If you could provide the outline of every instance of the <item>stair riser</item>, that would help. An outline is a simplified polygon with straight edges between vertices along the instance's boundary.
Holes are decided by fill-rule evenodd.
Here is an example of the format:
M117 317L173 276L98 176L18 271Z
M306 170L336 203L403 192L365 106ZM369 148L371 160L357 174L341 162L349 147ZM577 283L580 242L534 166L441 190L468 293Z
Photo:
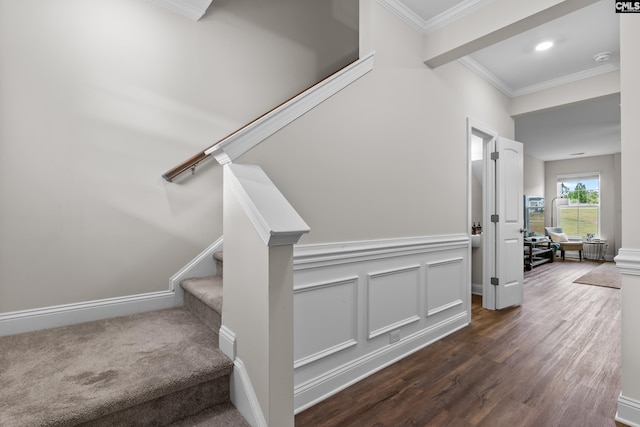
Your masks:
M115 426L124 427L164 426L193 415L222 403L229 402L229 376L225 375L208 382L202 383L139 405L125 409L79 425L85 427L111 427Z
M184 292L184 306L191 312L205 325L215 333L215 343L217 347L219 344L219 331L221 327L221 315L212 309L188 292Z
M214 253L213 257L216 263L216 276L219 277L223 277L223 257L222 252L217 252L215 253Z

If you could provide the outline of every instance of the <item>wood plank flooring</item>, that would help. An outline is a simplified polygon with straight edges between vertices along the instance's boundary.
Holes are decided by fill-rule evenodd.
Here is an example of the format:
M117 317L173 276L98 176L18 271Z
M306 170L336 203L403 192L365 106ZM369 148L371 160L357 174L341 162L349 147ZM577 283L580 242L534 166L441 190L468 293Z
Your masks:
M571 282L599 264L593 261L568 260L538 266L525 274L524 302L522 306L497 312L482 309L480 297L473 296L472 324L296 415L295 426L394 426L524 426L559 426L602 427L623 425L614 421L621 384L620 327L620 290Z

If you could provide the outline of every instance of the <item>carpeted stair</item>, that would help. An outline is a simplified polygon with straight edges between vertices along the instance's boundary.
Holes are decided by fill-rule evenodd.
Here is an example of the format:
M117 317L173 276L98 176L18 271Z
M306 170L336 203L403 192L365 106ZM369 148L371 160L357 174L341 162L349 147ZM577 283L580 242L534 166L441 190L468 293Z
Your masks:
M221 325L222 301L222 276L223 252L216 252L213 256L216 263L216 275L207 277L199 277L186 279L181 282L181 286L184 291L184 304L192 312L208 327L214 332L215 336L216 346L218 345L218 335Z
M249 426L229 401L229 378L234 365L217 347L217 331L222 303L222 274L214 278L185 280L185 306L9 336L0 338L0 427L69 426L234 426ZM215 313L207 313L204 307L212 307Z

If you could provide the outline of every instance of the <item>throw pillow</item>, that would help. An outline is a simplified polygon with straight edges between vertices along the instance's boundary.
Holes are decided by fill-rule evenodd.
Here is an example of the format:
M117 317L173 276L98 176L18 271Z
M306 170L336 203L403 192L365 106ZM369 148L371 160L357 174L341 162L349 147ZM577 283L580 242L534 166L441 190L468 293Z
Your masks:
M565 242L569 241L568 236L564 233L555 233L551 232L550 235L552 242L556 243L561 242Z

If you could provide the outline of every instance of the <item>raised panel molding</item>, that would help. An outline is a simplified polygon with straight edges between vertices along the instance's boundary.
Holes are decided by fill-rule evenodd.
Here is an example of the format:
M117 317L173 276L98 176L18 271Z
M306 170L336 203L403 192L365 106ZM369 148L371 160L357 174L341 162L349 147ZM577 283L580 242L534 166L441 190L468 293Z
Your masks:
M419 288L419 265L369 274L367 284L368 339L371 339L419 320L420 307Z
M301 367L353 346L357 344L357 288L358 276L354 276L327 282L302 286L294 288L294 368Z
M463 257L454 258L436 261L427 263L427 299L426 303L427 311L427 316L432 316L453 307L463 304L463 299L462 291L464 288L464 279L465 275Z
M467 325L470 320L471 287L470 283L469 236L465 234L446 235L294 246L294 282L295 350L294 393L295 411L299 412L332 395L344 388ZM384 334L392 332L394 338L384 339ZM336 318L329 321L323 320L335 314ZM313 342L316 335L321 342Z
M468 325L466 312L451 317L430 327L421 330L395 343L372 351L355 358L344 364L333 366L325 373L310 380L294 385L294 402L296 414L318 403L350 385L377 372L452 333Z

